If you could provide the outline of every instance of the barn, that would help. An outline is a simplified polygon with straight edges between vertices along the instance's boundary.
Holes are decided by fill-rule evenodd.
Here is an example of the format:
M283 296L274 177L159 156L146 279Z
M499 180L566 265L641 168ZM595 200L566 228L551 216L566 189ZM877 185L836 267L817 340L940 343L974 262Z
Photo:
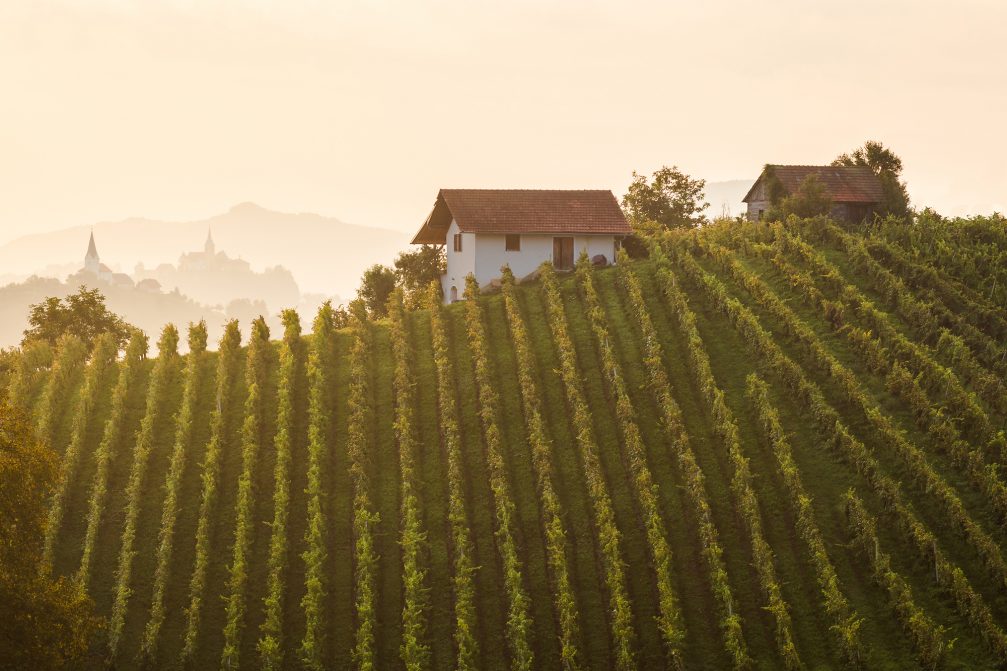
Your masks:
M878 210L884 196L881 181L868 166L767 165L742 201L747 204L747 217L751 222L763 219L773 205L774 196L785 197L794 193L808 176L814 175L824 187L832 201L832 219L849 222L858 222L870 217Z

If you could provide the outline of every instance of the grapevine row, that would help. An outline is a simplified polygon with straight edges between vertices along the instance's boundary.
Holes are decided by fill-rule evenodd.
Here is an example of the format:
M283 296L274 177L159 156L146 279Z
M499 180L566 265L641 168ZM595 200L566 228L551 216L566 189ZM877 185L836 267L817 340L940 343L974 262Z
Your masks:
M393 424L399 450L401 501L400 505L402 560L403 601L402 620L403 629L400 658L408 671L418 671L428 665L430 653L426 640L425 608L426 600L425 572L422 565L426 544L418 495L421 481L417 468L419 457L419 446L414 427L414 381L410 365L412 354L409 344L401 289L396 289L389 301L390 333L394 359L394 375L393 380L395 403Z
M189 585L189 603L186 610L186 628L181 656L183 663L191 661L195 654L201 628L202 609L210 560L211 530L219 496L221 461L223 452L227 445L231 429L228 419L232 396L236 391L241 355L241 335L236 321L229 321L220 342L217 366L215 407L212 412L210 423L210 437L203 462L201 495L195 542L195 562ZM159 561L170 561L170 554L166 553ZM153 620L159 629L161 619Z
M954 274L954 283L975 302L985 307L1007 305L1007 275L1003 272L1007 264L1007 237L1004 233L1004 219L995 217L978 217L968 220L936 220L920 218L912 226L883 224L877 228L881 238L896 244L908 254L927 262L935 268L946 269ZM999 335L1004 335L1002 318L997 320L1001 326Z
M155 426L164 411L169 392L170 374L177 362L178 330L170 324L164 327L158 345L158 355L152 371L147 391L146 408L133 451L133 460L126 490L127 503L125 513L126 517L122 535L115 577L113 604L108 626L108 655L111 660L116 657L121 641L128 603L131 592L130 586L134 558L137 552L135 548L137 526L149 459L155 439Z
M280 352L276 434L274 438L275 451L273 508L274 518L272 522L268 562L267 595L265 599L265 617L257 645L263 670L283 668L284 652L282 644L285 581L288 564L287 520L289 515L291 450L294 431L294 403L303 365L300 318L296 310L288 309L281 312L284 331Z
M934 361L927 349L908 339L895 328L886 314L876 309L870 301L857 289L844 280L836 267L826 260L821 253L800 239L782 231L777 241L782 251L792 252L804 259L814 268L815 273L823 278L833 288L842 301L853 307L857 314L886 341L892 351L920 372L927 385L944 393L955 412L962 417L963 426L974 427L972 432L986 441L994 441L1002 446L1004 442L1003 436L995 436L989 417L980 405L974 394L964 389L955 374ZM901 285L898 301L904 304L914 300ZM774 257L774 263L786 263L781 253Z
M476 639L475 594L473 579L474 570L472 542L465 507L463 481L465 469L462 460L456 401L454 393L452 369L445 325L441 304L436 285L431 285L427 304L430 310L434 358L437 376L441 435L448 462L449 507L448 516L451 530L454 559L455 639L457 650L456 666L460 669L474 669L478 667L478 643Z
M797 669L802 665L793 641L791 618L784 600L774 566L773 553L763 534L757 497L754 491L749 463L742 450L738 428L722 391L717 385L703 341L695 322L695 317L684 295L675 283L665 281L666 295L686 344L690 366L697 386L714 424L714 431L726 446L732 470L731 489L735 499L735 508L740 513L749 534L756 571L761 585L768 601L766 608L772 615L776 624L777 648L788 669ZM669 273L665 267L658 273Z
M125 428L128 399L139 379L148 347L147 337L141 331L135 331L131 337L126 349L125 356L113 394L111 413L105 424L102 439L95 454L97 466L88 505L87 524L81 560L77 575L78 583L86 589L91 576L92 562L100 524L104 511L112 462L122 441Z
M332 429L330 409L334 405L331 390L333 373L336 363L334 352L334 312L330 303L325 303L319 311L313 323L311 347L308 358L308 376L310 388L308 419L308 438L307 511L308 527L305 534L306 548L302 554L305 567L305 593L301 602L306 622L304 635L299 650L299 656L303 665L312 671L321 671L326 667L323 655L325 635L324 605L326 594L326 528L322 466L328 458L328 447Z
M955 325L972 348L984 355L986 360L1000 375L1007 375L1007 352L1002 345L964 320L960 315L954 313L938 300L930 302L921 299L908 291L903 281L871 256L867 250L863 241L844 233L832 224L819 231L821 238L838 243L856 268L865 274L874 287L895 307L897 312L929 339L936 340L942 326Z
M626 567L620 553L621 534L617 526L612 502L601 465L598 446L594 434L590 410L584 395L574 346L569 334L557 280L550 264L543 264L541 274L542 286L550 329L560 360L560 375L564 385L576 440L579 447L595 515L595 523L609 595L612 637L615 648L615 667L622 669L634 668L636 663L634 648L634 634L631 606L626 590Z
M737 266L739 282L761 305L782 322L787 332L798 339L817 365L837 383L848 400L862 411L877 436L879 444L890 446L912 474L915 484L929 495L937 500L952 526L961 530L967 541L974 547L996 579L1007 583L1007 568L999 548L985 532L969 516L957 495L934 470L920 450L906 440L863 389L854 374L826 350L816 335L758 278ZM746 329L745 337L751 338L754 330L764 333L756 318L735 299L729 297L722 283L703 270L687 251L677 250L676 258L686 275L699 287L711 297L713 303L737 325Z
M11 406L26 411L29 415L32 408L32 398L37 384L44 376L46 371L52 363L53 355L52 348L46 340L34 340L23 346L17 358L14 369L8 384L8 399Z
M238 668L239 664L241 633L244 627L249 555L254 536L255 476L264 430L271 351L268 328L263 317L253 320L247 352L246 381L248 391L244 406L244 416L241 434L242 471L239 477L236 507L236 523L227 590L223 647L220 664L222 668Z
M117 343L111 335L105 334L97 338L86 370L82 389L74 411L70 440L64 453L46 523L42 563L46 570L51 570L56 542L65 512L70 484L75 478L91 423L95 420L95 407L98 402L100 394L109 376L115 373L115 361L117 353Z
M562 506L556 493L551 458L552 450L546 432L534 370L534 356L515 293L514 276L506 265L502 271L502 290L506 314L517 363L517 370L526 427L541 507L548 563L553 586L552 590L559 622L561 661L564 668L570 671L580 668L578 608L570 581L570 573Z
M37 429L40 440L46 445L56 448L56 432L65 402L72 391L72 386L87 357L86 345L74 335L68 334L61 337L57 345L57 351L50 373L38 405Z
M492 382L486 337L478 297L478 284L473 275L466 277L465 314L469 346L472 351L480 418L482 427L496 522L496 539L503 566L504 583L508 601L507 625L507 639L511 653L511 671L530 671L533 663L533 654L529 640L532 623L529 611L530 601L524 587L522 568L514 535L515 504L512 497L504 463L502 437L499 425L499 399Z
M181 408L177 420L172 454L165 486L166 491L158 537L152 601L148 619L141 642L141 657L149 662L154 660L161 627L166 614L164 602L173 551L175 526L179 508L179 492L187 454L190 447L200 391L203 385L205 352L207 343L207 333L205 321L190 326L188 336L189 354L187 359Z
M945 652L950 649L954 641L948 641L944 627L936 625L928 615L914 602L911 589L902 577L891 568L890 557L880 549L874 520L862 502L851 489L843 497L848 523L853 541L869 559L875 581L885 590L893 610L912 640L922 665L933 670L939 665Z
M863 357L870 369L884 376L888 389L905 400L909 405L918 424L931 438L935 446L951 454L955 463L962 469L976 487L983 491L1002 517L1007 517L1007 490L996 471L988 466L981 452L962 439L958 429L939 407L935 407L921 383L921 378L915 376L888 352L899 349L899 344L888 341L889 348L885 348L887 338L873 336L870 332L848 325L836 326ZM835 303L827 299L818 291L809 275L794 268L781 256L774 257L774 263L792 285L800 288L806 300L827 314L845 309L843 303ZM865 299L863 305L871 309Z
M354 329L354 336L349 359L350 385L348 395L349 417L347 435L347 447L350 463L350 473L353 486L353 517L355 602L357 622L352 657L356 668L362 671L373 671L376 667L374 643L377 620L376 605L376 581L377 557L374 544L374 527L380 520L372 505L369 476L369 441L367 428L372 420L370 401L369 369L372 343L372 326L368 320L365 306L359 301L354 301L350 306Z
M827 440L827 446L832 449L864 478L893 516L900 531L910 537L924 556L930 556L940 568L944 561L937 549L937 540L918 519L903 497L899 483L883 473L876 459L862 442L853 436L835 409L828 404L820 388L807 379L800 367L785 355L768 331L763 328L751 312L735 299L728 298L724 286L703 271L691 257L682 254L679 258L686 275L709 295L718 309L726 315L752 353L794 393L796 399L807 411ZM981 597L976 594L961 571L949 563L944 563L942 575L954 576L948 587L959 611L995 649L999 650L998 640L1002 640L1003 635L996 626L990 627L992 619L982 614L988 610ZM987 559L987 563L995 577L1002 580L1003 571ZM669 273L664 276L666 281L674 281L674 276ZM833 368L836 377L844 374L837 368ZM988 557L995 559L999 555L990 553Z
M644 349L643 363L649 373L651 390L658 408L664 430L674 451L685 480L685 490L699 527L699 533L703 556L706 562L714 595L719 605L719 624L725 640L725 645L735 668L747 668L751 663L743 636L740 617L735 613L733 596L723 559L723 550L719 540L719 533L713 521L703 474L692 449L679 407L672 394L670 381L665 368L662 349L657 332L649 313L638 278L624 263L619 263L619 272L640 328Z
M911 259L908 254L898 247L879 236L873 236L865 240L865 247L878 262L889 266L892 270L916 287L931 292L935 295L942 297L946 304L957 303L964 308L961 314L963 318L972 321L973 325L982 324L994 332L995 337L1001 337L1007 333L1007 322L997 309L980 297L972 295L929 264Z
M753 373L747 377L747 395L756 411L761 429L772 450L789 496L791 506L797 519L796 526L799 535L808 549L825 606L825 610L832 623L830 630L835 633L841 651L851 664L857 665L863 653L859 632L862 621L841 590L835 569L826 549L823 538L816 521L810 498L804 488L799 471L775 407L769 401L767 384Z
M649 549L656 575L659 603L658 623L671 665L678 668L682 665L681 655L684 635L681 625L681 618L672 584L671 550L668 544L666 528L660 511L656 493L657 488L647 462L646 452L623 375L612 345L606 316L594 285L592 267L586 256L577 262L577 276L603 369L607 371L605 377L614 397L616 414L623 438L621 443L626 452L624 457L631 469L633 491L643 515Z

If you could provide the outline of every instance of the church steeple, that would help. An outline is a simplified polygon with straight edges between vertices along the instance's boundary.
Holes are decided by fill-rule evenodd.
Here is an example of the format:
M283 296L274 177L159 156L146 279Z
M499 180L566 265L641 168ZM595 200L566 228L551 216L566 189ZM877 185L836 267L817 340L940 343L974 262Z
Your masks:
M204 247L204 253L208 259L215 256L215 246L214 242L212 238L212 231L210 227L208 227L208 233L206 241Z
M92 258L98 261L99 257L97 252L96 247L93 231L92 229L90 236L90 238L87 252L84 259Z
M100 265L100 259L96 247L93 231L92 229L87 252L86 253L84 261L84 269L95 275L99 275Z

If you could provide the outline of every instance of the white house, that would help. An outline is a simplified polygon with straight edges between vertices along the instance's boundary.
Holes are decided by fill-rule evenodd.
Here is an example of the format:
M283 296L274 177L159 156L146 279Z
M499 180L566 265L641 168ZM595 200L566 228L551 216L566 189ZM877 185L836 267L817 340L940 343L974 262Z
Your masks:
M534 272L543 262L551 261L558 270L569 270L583 250L598 263L613 264L619 239L630 234L631 230L613 194L606 190L537 190L441 189L429 216L413 240L413 244L446 245L446 272L442 277L445 302L454 302L463 295L466 276L473 274L482 287L501 277L501 266L508 265L516 277L520 279Z

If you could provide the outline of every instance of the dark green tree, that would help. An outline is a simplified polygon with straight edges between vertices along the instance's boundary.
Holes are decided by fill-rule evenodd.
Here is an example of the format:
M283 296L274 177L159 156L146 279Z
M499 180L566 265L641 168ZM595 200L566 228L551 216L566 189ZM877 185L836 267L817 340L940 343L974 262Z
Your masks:
M832 207L832 201L824 186L815 174L809 174L801 183L794 193L778 199L769 212L767 218L772 221L781 221L791 214L801 218L807 218L822 215L828 215Z
M96 337L104 333L113 333L122 349L135 328L120 317L107 309L104 295L97 289L92 289L82 286L75 294L71 294L62 299L55 297L48 297L39 303L31 305L29 309L29 328L25 330L22 344L32 340L40 339L55 345L61 336L68 334L74 335L81 339L90 350Z
M632 224L641 224L647 221L653 221L668 229L681 228L695 228L706 221L703 211L710 205L704 201L705 180L692 178L679 170L676 166L669 167L664 166L653 174L650 180L634 171L632 181L622 201L622 206Z
M375 264L366 270L363 274L357 296L361 300L372 318L379 318L387 315L387 301L396 285L396 274L394 270L380 264Z
M93 615L93 603L77 583L63 576L55 577L39 568L42 563L44 531L50 497L58 472L57 454L38 441L33 427L24 413L0 400L0 669L42 669L59 668L85 654L100 621Z
M842 154L833 161L832 165L843 166L868 166L878 177L882 186L884 197L878 214L905 217L911 213L908 192L905 182L900 179L903 167L902 161L896 154L876 141L866 141L863 146L848 154Z
M445 256L443 246L437 245L422 245L414 250L400 253L393 263L397 282L404 290L407 304L412 307L419 306L431 282L439 282L441 276L445 271Z

